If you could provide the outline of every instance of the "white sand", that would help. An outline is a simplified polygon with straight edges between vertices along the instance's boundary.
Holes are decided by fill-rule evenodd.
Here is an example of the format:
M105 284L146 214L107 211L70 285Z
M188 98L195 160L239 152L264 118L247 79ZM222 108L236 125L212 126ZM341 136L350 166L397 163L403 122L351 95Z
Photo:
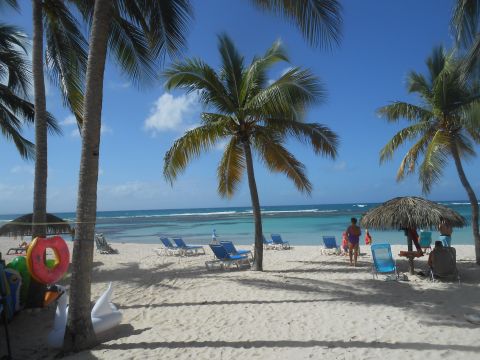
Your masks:
M474 264L474 246L457 246L458 264L463 284L433 283L411 275L408 282L372 280L370 250L364 245L358 268L349 267L343 256L321 255L318 247L299 246L285 251L265 251L264 272L244 271L223 271L207 272L203 263L212 255L193 257L170 257L157 255L152 249L158 246L130 244L112 244L121 251L119 255L95 255L92 290L94 301L112 280L114 286L113 302L123 311L124 318L121 325L100 337L102 343L95 348L69 357L75 359L335 359L480 359L480 328L465 321L464 314L480 312L480 268ZM53 323L54 307L37 311L21 311L10 325L15 359L52 358L57 352L46 347L46 336ZM13 240L0 239L0 252L15 244ZM400 271L407 271L406 260L397 260ZM425 258L416 262L418 268L425 268ZM0 340L0 356L4 351L4 342ZM394 246L395 255L401 247Z

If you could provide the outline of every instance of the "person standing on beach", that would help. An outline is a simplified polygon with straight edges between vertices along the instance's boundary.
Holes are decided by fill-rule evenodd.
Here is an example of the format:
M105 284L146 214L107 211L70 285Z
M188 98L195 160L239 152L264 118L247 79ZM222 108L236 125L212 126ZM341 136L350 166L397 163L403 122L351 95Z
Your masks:
M359 226L357 226L357 218L351 218L351 225L347 228L346 232L348 237L349 247L349 257L351 265L356 266L359 250L359 242L361 234L361 230Z
M452 227L449 223L445 222L442 222L439 226L439 231L441 236L444 237L445 241L448 246L451 246L451 236L453 231Z
M372 238L367 228L365 231L365 244L368 245L372 245Z

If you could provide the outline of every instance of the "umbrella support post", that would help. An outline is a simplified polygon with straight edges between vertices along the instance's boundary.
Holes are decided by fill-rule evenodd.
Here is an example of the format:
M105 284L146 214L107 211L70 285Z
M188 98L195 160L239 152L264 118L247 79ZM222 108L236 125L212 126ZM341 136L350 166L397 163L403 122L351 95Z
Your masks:
M413 257L409 257L409 271L410 275L414 275L414 261ZM411 237L409 236L411 235L407 235L407 237L408 251L411 252L413 251L413 242Z

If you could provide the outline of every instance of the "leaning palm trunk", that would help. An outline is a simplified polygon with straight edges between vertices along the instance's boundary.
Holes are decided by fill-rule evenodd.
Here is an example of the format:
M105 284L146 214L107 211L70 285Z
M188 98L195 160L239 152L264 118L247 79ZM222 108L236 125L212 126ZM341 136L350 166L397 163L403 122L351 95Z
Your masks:
M47 181L48 172L47 165L47 116L46 107L45 88L43 64L43 32L42 5L40 0L32 0L33 12L33 46L32 53L34 92L35 118L35 146L36 152L35 169L32 228L32 237L45 236L46 211Z
M476 196L470 184L465 175L461 161L456 144L451 144L451 152L454 159L457 171L461 182L466 191L470 201L472 210L472 229L474 240L475 245L476 263L480 266L480 245L479 222L479 210L478 201Z
M259 200L256 183L254 175L253 161L249 141L245 140L243 143L247 173L250 192L251 197L255 228L255 247L254 252L255 266L255 270L259 271L263 271L263 234L261 216L261 212Z
M100 140L101 117L103 93L103 82L108 40L112 10L112 4L110 0L96 0L94 10L87 69L83 127L82 128L82 145L76 218L77 222L73 252L69 311L64 346L66 350L78 351L91 347L96 340L92 325L90 314L91 282L91 265L93 261L94 243L94 236L96 217L97 190Z

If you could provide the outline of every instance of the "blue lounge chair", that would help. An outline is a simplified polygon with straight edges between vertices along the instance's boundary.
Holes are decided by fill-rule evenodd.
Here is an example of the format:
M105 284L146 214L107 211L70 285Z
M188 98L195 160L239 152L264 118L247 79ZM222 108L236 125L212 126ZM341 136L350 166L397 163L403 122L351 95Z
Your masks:
M322 253L327 254L338 254L340 253L340 249L336 242L336 240L335 236L322 236L323 240L324 246L322 250Z
M267 240L262 234L263 240L263 245L264 249L276 249L277 247L277 245L271 240Z
M372 276L378 278L378 274L381 273L381 274L394 273L396 279L398 279L398 275L395 261L393 258L390 244L375 244L371 246L371 250L373 259L372 272Z
M220 244L223 245L223 246L230 255L251 255L253 258L252 252L249 250L237 250L234 245L233 242L229 241L220 241Z
M286 249L290 249L290 245L288 241L283 241L280 235L281 234L271 234L271 238L273 242L273 244L277 246L277 248Z
M432 236L432 232L430 231L425 231L421 230L420 233L419 244L421 248L426 254L431 251Z
M223 245L219 244L211 244L209 245L213 252L216 259L215 260L207 261L205 263L207 270L213 269L215 265L219 264L221 269L229 269L232 265L236 265L237 268L240 269L243 267L250 268L250 262L247 255L230 255Z
M187 245L182 238L173 238L173 240L177 246L178 247L182 249L185 253L185 255L192 254L197 254L199 253L197 252L201 250L204 255L205 253L205 249L200 245Z
M165 255L184 255L184 250L178 247L173 245L169 239L165 237L161 237L160 239L164 247L165 248L161 249Z

